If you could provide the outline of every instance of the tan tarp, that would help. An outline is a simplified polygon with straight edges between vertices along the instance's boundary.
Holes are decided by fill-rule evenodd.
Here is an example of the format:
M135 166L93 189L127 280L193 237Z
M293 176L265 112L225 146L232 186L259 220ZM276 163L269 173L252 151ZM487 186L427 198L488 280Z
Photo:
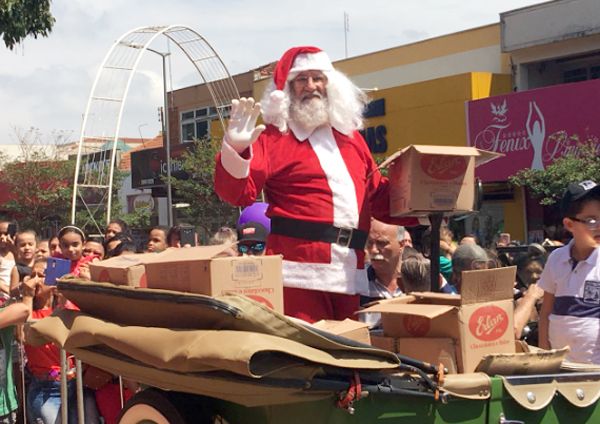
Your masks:
M272 311L258 303L240 296L225 296L217 299L196 295L70 280L60 282L59 290L80 307L82 311L61 311L30 326L27 340L34 345L52 342L74 354L84 362L151 386L210 396L250 406L317 400L334 396L331 391L317 391L313 386L314 378L332 373L349 375L355 370L386 374L396 372L400 361L393 353L369 347L358 347L351 342L328 337ZM480 381L469 390L462 382L453 380L455 393L482 399L489 395L489 380Z

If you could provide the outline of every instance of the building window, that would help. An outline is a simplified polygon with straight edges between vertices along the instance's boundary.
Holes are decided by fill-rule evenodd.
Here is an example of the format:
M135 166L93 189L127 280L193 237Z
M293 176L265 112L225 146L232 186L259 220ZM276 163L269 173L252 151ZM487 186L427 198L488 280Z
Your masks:
M578 68L576 69L568 70L563 73L563 82L565 83L569 83L574 82L583 81L587 80L587 69L585 68Z
M181 115L181 143L191 142L195 139L199 139L210 136L210 122L219 118L216 107L206 107L180 113ZM223 115L225 118L229 113L229 108L223 108Z

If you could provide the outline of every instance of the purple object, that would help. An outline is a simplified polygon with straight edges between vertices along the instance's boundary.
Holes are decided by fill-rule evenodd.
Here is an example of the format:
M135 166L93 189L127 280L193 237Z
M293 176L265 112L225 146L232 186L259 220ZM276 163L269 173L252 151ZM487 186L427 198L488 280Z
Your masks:
M249 222L256 222L262 224L270 233L271 227L270 218L266 217L266 212L269 204L262 202L257 202L243 209L238 220L237 225L238 228L245 224Z

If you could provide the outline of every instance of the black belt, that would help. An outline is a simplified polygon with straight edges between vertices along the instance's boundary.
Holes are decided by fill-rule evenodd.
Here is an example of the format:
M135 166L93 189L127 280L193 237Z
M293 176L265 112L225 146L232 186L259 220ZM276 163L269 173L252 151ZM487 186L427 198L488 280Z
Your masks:
M354 249L364 249L368 236L367 232L351 228L342 228L336 227L330 224L313 222L281 217L271 217L271 233L279 235L314 241L319 241L336 244Z

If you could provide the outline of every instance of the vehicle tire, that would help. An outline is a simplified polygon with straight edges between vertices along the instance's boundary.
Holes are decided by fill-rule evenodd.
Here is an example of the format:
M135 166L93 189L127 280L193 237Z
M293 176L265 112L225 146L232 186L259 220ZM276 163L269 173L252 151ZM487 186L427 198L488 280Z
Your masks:
M207 409L205 404L200 405L196 402L194 396L176 392L169 392L151 388L138 393L131 398L125 405L119 416L118 424L186 424L195 423L212 422L212 414L208 413Z

